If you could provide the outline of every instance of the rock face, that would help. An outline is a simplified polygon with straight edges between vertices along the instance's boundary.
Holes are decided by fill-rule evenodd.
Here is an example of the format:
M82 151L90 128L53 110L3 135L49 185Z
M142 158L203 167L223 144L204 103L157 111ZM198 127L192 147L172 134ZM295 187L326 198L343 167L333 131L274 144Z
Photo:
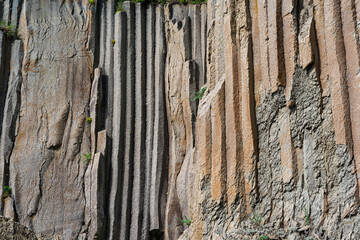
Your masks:
M0 217L0 238L2 239L6 239L13 240L11 239L22 240L61 240L61 237L53 236L54 237L39 235L35 234L35 233L24 226L11 220L7 219L3 217Z
M60 236L65 239L237 239L244 237L255 239L263 235L276 238L303 239L310 237L321 239L360 239L359 221L360 147L360 27L360 1L356 0L253 0L209 0L204 5L159 5L124 2L124 12L115 12L115 0L98 0L92 5L88 1L0 0L0 17L3 25L11 25L19 31L19 40L13 39L0 29L0 191L11 188L0 202L0 214L17 221L37 233ZM186 217L191 219L190 227L180 221Z

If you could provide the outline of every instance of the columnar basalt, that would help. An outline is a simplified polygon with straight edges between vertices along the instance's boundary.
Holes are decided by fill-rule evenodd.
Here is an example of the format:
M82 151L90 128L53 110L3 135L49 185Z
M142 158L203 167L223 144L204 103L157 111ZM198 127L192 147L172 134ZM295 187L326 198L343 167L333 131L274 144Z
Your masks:
M159 4L123 2L123 11L116 12L116 0L61 0L5 0L0 3L0 190L3 195L0 202L0 214L17 221L37 233L60 236L65 239L237 239L245 236L253 239L269 234L279 238L304 239L309 236L321 239L360 239L359 191L360 177L360 39L360 1L356 0L253 0L208 0L206 4ZM181 222L186 216L192 220L189 227ZM9 34L10 29L18 31L17 37Z

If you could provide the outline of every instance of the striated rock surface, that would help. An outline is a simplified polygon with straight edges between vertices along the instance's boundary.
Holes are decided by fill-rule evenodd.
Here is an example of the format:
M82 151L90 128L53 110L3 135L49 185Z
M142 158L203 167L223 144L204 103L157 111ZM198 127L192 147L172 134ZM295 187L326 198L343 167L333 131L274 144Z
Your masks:
M0 0L0 19L3 25L20 31L16 40L5 29L0 30L0 190L3 195L0 202L0 214L26 226L31 230L20 230L26 235L17 237L17 223L1 219L0 236L6 239L38 239L33 232L50 235L58 235L65 239L257 239L262 236L272 239L359 239L360 201L360 69L360 1L356 0L208 0L207 4L195 5L123 3L124 11L116 12L115 0L96 0L93 5L87 0ZM186 218L192 219L187 225L180 220Z

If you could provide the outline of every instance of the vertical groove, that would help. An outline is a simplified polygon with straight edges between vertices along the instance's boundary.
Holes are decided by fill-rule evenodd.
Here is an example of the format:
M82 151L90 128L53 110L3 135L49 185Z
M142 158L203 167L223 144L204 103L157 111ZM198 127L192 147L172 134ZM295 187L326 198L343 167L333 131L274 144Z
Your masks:
M143 4L139 3L136 5L135 22L135 54L136 58L135 63L135 127L134 150L134 160L133 167L134 173L132 199L132 208L131 217L132 217L130 229L130 239L145 239L142 235L142 225L144 205L145 170L146 153L145 138L146 129L145 128L145 109L146 111L145 102L146 78L146 59L145 16L145 9Z
M258 11L259 15L260 40L260 48L262 75L262 86L263 90L268 91L271 89L269 71L269 54L268 37L269 39L268 32L268 23L267 2L262 0L257 0Z
M4 115L1 123L2 125L2 132L0 132L0 184L0 189L1 195L3 192L3 186L10 185L9 182L10 174L9 170L10 162L10 157L13 150L15 139L15 134L16 122L18 117L20 105L21 98L20 97L20 92L22 81L22 74L23 48L22 42L19 39L12 44L11 49L10 69L11 69L4 107ZM0 205L0 211L2 214L3 208L3 198L1 198Z
M167 161L166 150L166 122L165 95L165 56L166 52L165 41L164 16L164 11L163 6L156 6L155 37L156 46L155 47L155 102L154 131L153 148L151 177L150 214L150 231L154 234L159 234L164 231L164 226L163 222L165 215L164 208L164 197L167 190L167 181L165 180L167 175L167 169L166 165Z
M120 239L129 239L129 234L131 218L131 200L132 188L133 170L134 136L134 128L135 104L134 100L135 92L135 21L135 9L133 4L126 1L123 5L127 15L127 25L128 33L127 50L128 48L127 57L127 70L126 81L127 85L126 90L126 120L125 139L126 137L124 152L124 161L123 184L121 220L120 227Z
M3 4L4 8L3 6L3 12L2 19L6 25L8 25L10 20L10 13L11 15L10 11L11 11L12 0L5 0Z
M253 60L252 55L252 46L250 30L252 26L249 22L250 15L249 10L249 5L247 1L244 1L244 5L242 6L245 10L242 22L245 26L241 26L240 35L241 42L240 43L240 66L240 74L241 84L240 88L241 100L241 120L244 164L243 168L244 180L244 188L245 192L244 196L246 201L246 212L247 214L251 212L251 202L255 202L256 190L256 172L257 150L257 145L256 138L257 140L255 119L254 86Z
M106 28L106 7L105 0L100 0L98 4L98 9L100 17L99 32L99 67L102 68L104 67L105 63L105 58L106 52L105 54L106 44L106 33L107 35Z
M1 135L2 127L2 123L3 121L4 111L3 111L6 98L6 94L8 83L7 75L6 72L7 72L5 64L6 48L6 38L5 34L1 31L0 32L0 133Z
M114 53L113 50L113 46L114 26L114 16L115 10L113 1L106 1L106 23L105 52L105 62L103 67L104 71L105 79L104 85L106 86L105 91L105 96L107 96L106 107L106 121L105 126L108 133L110 137L112 133L112 125L113 103L113 85L114 87L113 72L114 65L113 58Z
M144 216L143 221L142 234L145 240L149 239L147 234L150 232L150 206L151 182L153 177L151 174L153 155L152 157L153 151L154 125L155 106L154 104L155 98L155 92L154 94L155 86L155 70L154 66L155 50L155 16L154 5L148 3L146 11L146 62L147 60L146 67L147 72L146 81L146 149L145 180L145 186L144 193L145 191L144 206Z
M13 0L11 16L11 21L10 21L12 25L16 28L17 28L19 20L20 15L21 7L23 1L21 0Z
M114 94L113 137L113 141L112 156L111 160L112 164L111 179L111 184L109 216L109 239L119 239L119 227L120 221L119 217L121 213L121 197L123 174L124 149L126 138L125 134L126 104L126 75L127 65L126 61L127 55L127 43L127 21L125 13L120 12L115 15L115 26L114 67Z
M356 30L355 13L355 7L352 0L342 0L341 3L342 31L343 30L345 52L346 56L346 73L349 96L350 109L351 125L353 144L353 151L355 163L355 170L359 175L360 167L360 111L359 107L360 103L360 80L359 71L360 67L359 56L359 42L357 42L359 36ZM360 183L360 178L357 176L358 184L358 188Z
M202 67L200 76L199 85L202 86L207 83L206 74L207 68L206 70L207 62L206 58L207 52L206 54L207 46L207 9L206 5L202 4L201 7L201 14L200 12L201 20L201 38L200 42L201 48L201 58L200 62L202 63Z
M233 28L233 16L229 14L224 17L225 24L224 29L224 33L225 57L224 61L225 65L225 114L226 136L226 145L227 147L226 151L227 171L227 194L228 208L233 203L238 195L240 186L240 178L243 174L240 174L241 145L241 100L239 95L240 91L241 82L239 79L237 51L235 43Z

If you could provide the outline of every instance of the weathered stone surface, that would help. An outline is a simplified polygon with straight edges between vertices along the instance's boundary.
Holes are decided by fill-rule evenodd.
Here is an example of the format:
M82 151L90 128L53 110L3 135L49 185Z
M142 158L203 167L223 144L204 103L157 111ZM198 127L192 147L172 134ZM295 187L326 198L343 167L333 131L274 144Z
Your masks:
M6 98L3 111L4 111L1 126L0 151L0 193L4 193L4 187L9 185L9 174L10 159L13 149L16 136L16 123L18 119L19 110L20 106L20 91L23 80L21 67L23 58L23 46L21 41L16 41L12 46L11 54L12 58L11 59L9 80L7 89ZM3 206L3 202L1 198L0 205L0 211L2 214Z
M13 240L11 239L22 240L60 240L63 238L56 236L46 236L38 235L24 226L20 224L6 218L2 217L0 217L0 238L8 240L6 239Z
M82 153L90 152L89 129L85 124L91 83L90 78L92 70L92 58L85 45L88 35L87 23L91 20L91 15L84 15L87 11L87 5L80 2L68 1L64 3L38 0L23 2L20 26L24 49L24 58L22 62L22 74L23 82L21 90L20 118L18 122L18 131L10 159L9 184L12 188L16 212L19 221L37 232L62 235L66 239L77 238L83 223L85 200L83 185L83 180L86 165L82 159Z
M11 39L0 29L0 191L6 186L13 188L10 197L1 198L1 213L20 222L36 232L61 235L65 239L235 239L243 238L257 239L262 235L285 239L359 239L359 234L360 134L359 129L359 42L360 0L302 0L283 0L209 0L203 5L163 5L123 3L125 12L115 12L115 0L98 0L92 5L88 1L0 0L0 18L7 24L11 23L20 30L20 40ZM179 220L186 217L191 219L190 227ZM82 154L92 153L89 162ZM86 122L87 116L92 118L91 125Z
M300 14L300 24L301 28L299 32L298 42L299 46L299 58L300 64L304 69L314 62L315 53L315 49L313 48L315 45L315 32L314 27L313 12L313 8L311 7L307 9L303 9Z

